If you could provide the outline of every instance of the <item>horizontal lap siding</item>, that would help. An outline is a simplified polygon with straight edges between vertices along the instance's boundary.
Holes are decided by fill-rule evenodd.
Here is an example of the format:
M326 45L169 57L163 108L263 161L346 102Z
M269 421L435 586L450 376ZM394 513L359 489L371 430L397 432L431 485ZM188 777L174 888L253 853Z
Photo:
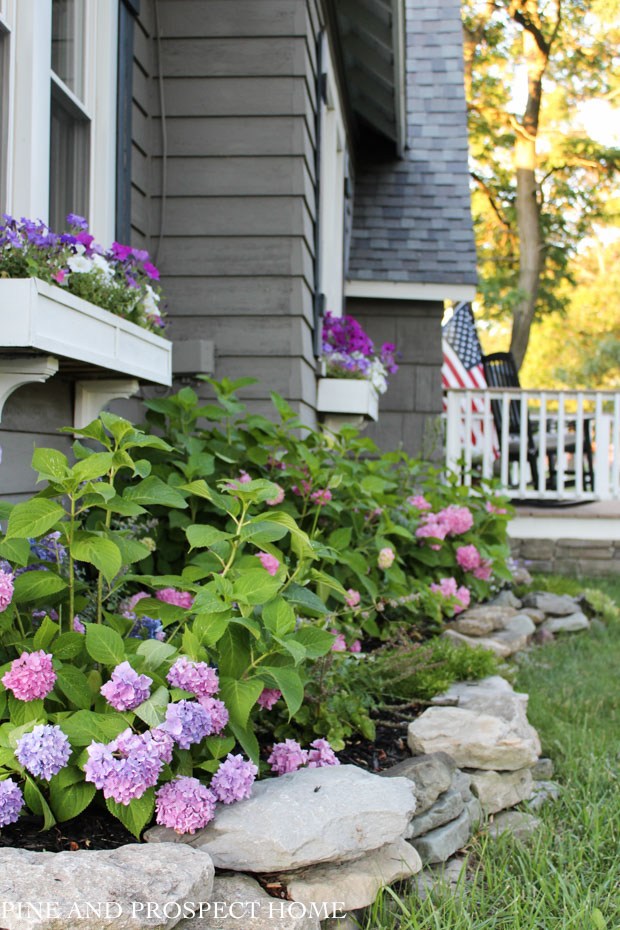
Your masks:
M216 347L216 377L256 376L261 382L244 394L262 406L273 389L285 394L311 421L315 398L314 361L312 351L312 296L314 284L316 27L319 22L314 0L290 0L158 0L167 150L163 237L159 258L170 321L170 336L179 339L212 339ZM150 209L151 231L159 230L162 206L162 124L158 105L152 112L150 187L153 194Z
M153 77L155 72L155 45L154 40L155 26L153 0L147 0L141 4L141 14L134 24L134 59L132 81L132 95L131 209L132 245L149 248L153 232L150 213L152 138L152 117L157 91Z

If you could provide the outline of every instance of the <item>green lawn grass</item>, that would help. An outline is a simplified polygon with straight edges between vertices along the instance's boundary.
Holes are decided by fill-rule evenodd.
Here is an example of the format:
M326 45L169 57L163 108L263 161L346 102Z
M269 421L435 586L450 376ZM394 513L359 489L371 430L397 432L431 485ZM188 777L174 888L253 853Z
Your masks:
M540 733L544 754L552 756L562 791L560 800L545 807L539 814L544 824L534 840L523 846L506 836L494 841L482 834L471 841L470 852L476 876L460 895L442 894L421 901L416 893L386 891L367 916L364 930L618 930L620 923L620 622L587 633L568 636L531 652L520 666L514 687L530 694L529 717ZM570 593L596 586L620 602L620 580L591 581L548 579L548 589Z

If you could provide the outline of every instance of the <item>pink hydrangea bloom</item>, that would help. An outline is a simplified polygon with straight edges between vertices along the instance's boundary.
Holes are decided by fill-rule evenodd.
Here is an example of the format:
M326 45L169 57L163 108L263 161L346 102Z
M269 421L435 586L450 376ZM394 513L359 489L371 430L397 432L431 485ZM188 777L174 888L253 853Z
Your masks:
M328 741L324 739L316 739L310 744L311 748L308 753L308 768L315 768L341 765Z
M3 676L2 681L6 688L12 691L16 698L23 701L29 701L45 698L53 689L56 678L56 673L53 668L52 661L53 657L42 650L31 653L23 652L19 659L14 660L9 671Z
M470 605L471 599L471 595L469 589L464 586L459 586L456 592L456 597L458 602L461 602L454 607L454 613L457 614L463 611Z
M132 612L139 601L146 598L150 596L147 592L142 591L138 592L130 597L125 606L125 611Z
M336 652L340 652L347 651L347 647L345 638L343 634L334 629L329 631L335 636L335 639L330 650Z
M424 521L416 530L416 538L431 538L440 540L444 540L448 534L449 530L447 525L438 521L437 515L432 514L423 516ZM441 548L435 546L432 548Z
M432 506L426 499L423 495L415 495L408 498L407 501L410 505L420 510L428 510L432 509Z
M271 753L267 761L271 767L272 771L279 775L297 771L301 767L306 764L308 757L307 751L303 750L297 741L290 739L286 739L285 741L274 745Z
M395 554L391 547L384 547L379 553L377 561L378 567L383 570L388 570L394 562Z
M186 776L181 776L164 785L156 792L156 822L160 825L173 829L178 834L194 833L204 827L214 818L217 798L214 793L203 785L197 778Z
M488 513L498 515L507 515L507 509L505 508L498 507L488 500L485 504L485 508Z
M14 578L13 574L2 570L0 573L0 612L4 612L10 604L12 600L14 590L14 586L13 582Z
M189 609L193 606L194 600L193 596L187 592L180 592L173 588L165 588L156 592L156 598L161 601L172 605L181 607L185 609Z
M247 484L251 483L252 479L248 473L244 470L242 470L238 479L240 484Z
M460 507L456 505L450 505L437 514L438 522L443 523L447 526L449 535L461 535L469 530L473 525L473 517L470 510L466 507Z
M109 744L93 743L87 749L88 759L84 767L85 780L94 783L97 788L103 791L104 796L126 806L135 798L140 798L148 789L156 784L165 762L170 762L172 755L172 739L160 730L136 735L128 728Z
M351 588L347 590L347 595L345 601L348 607L353 608L357 607L360 604L361 598L360 592Z
M492 576L492 560L483 560L480 565L473 570L474 577L480 580L489 581Z
M351 644L350 648L350 652L353 653L360 653L362 649L361 642L357 639Z
M125 711L132 710L148 699L152 682L151 678L143 674L139 674L133 669L128 661L124 661L115 667L109 681L101 687L100 691L110 705L118 711Z
M229 712L224 702L213 697L199 697L199 703L207 712L211 719L212 734L219 734L225 728L229 721Z
M458 547L456 551L456 558L458 565L466 571L472 571L480 566L482 560L480 554L475 545L471 544L470 545Z
M276 496L266 501L269 506L276 506L280 504L284 500L285 494L284 488L276 484L277 490Z
M434 583L430 585L430 590L436 593L439 593L445 597L452 597L456 596L457 588L457 583L455 577L443 577L439 583Z
M311 500L320 506L323 506L328 503L332 500L332 492L328 489L320 489L315 491L311 495Z
M231 804L250 797L253 784L259 771L256 765L250 761L245 760L241 754L233 755L229 753L225 761L220 766L211 781L211 788L219 802L226 804Z
M73 619L72 627L74 632L77 632L83 635L86 631L85 625L81 622L80 617L76 615Z
M260 707L266 710L271 710L276 703L281 698L282 694L280 690L276 689L265 688L259 696L257 702Z
M206 663L193 661L182 655L172 665L166 676L169 683L193 694L198 697L211 697L219 691L219 680L217 671Z
M257 554L257 558L261 561L262 566L270 575L275 576L280 566L279 560L274 556L268 553L261 552Z

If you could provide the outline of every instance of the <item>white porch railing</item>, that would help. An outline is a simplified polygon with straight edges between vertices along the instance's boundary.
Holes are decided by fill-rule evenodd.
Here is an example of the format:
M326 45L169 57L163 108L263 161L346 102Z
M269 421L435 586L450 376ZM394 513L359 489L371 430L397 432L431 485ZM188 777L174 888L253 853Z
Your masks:
M453 389L446 391L446 465L450 470L461 474L464 485L471 485L477 474L485 478L498 477L504 491L514 498L549 500L620 500L620 391L541 391L497 388L472 390Z

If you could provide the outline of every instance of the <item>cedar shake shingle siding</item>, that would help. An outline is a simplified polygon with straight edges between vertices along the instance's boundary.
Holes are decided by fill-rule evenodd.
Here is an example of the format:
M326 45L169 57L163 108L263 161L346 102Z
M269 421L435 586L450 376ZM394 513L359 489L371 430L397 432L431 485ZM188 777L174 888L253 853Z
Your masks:
M464 99L462 37L459 0L406 0L407 85L408 143L403 160L361 157L357 167L354 216L348 276L354 280L367 280L447 284L476 284L476 258L470 210L466 107Z

